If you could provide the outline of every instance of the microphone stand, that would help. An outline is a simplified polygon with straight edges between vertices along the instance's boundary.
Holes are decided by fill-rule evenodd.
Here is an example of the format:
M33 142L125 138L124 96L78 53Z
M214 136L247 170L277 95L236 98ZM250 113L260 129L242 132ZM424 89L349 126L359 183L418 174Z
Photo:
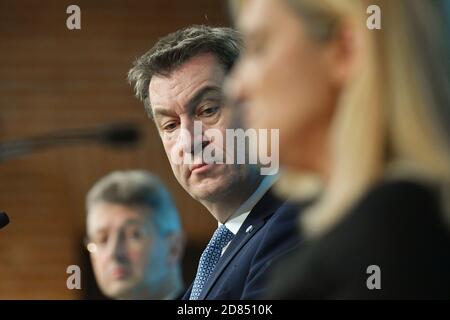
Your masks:
M120 123L122 124L112 124L95 128L85 129L68 129L45 135L22 139L13 140L5 143L0 143L0 164L8 160L40 150L47 149L51 147L75 145L87 142L94 142L109 145L115 147L121 147L136 143L140 138L140 133L134 124ZM7 225L9 221L8 215L0 210L0 229Z
M35 151L47 149L51 147L75 145L87 142L94 142L106 144L117 147L135 143L140 138L140 133L134 125L130 124L114 124L88 129L68 129L41 136L14 140L0 144L0 163L10 159L31 153Z

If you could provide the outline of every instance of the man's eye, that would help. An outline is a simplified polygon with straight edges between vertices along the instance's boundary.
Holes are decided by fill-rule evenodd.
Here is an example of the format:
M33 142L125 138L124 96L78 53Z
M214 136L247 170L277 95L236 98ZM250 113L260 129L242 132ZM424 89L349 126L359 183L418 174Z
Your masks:
M166 131L170 132L176 129L177 125L177 123L175 122L171 122L164 124L162 127L164 131Z
M108 236L106 235L102 235L97 237L94 239L94 242L98 245L103 245L107 243L108 241Z
M137 240L142 238L143 235L141 231L139 230L136 230L132 231L129 235L129 236L132 240L133 239Z
M208 107L201 110L198 115L202 117L208 117L213 115L216 114L219 109L219 107Z
M144 232L142 229L136 228L138 229L133 229L127 230L124 232L125 236L126 239L131 240L141 240L144 236Z

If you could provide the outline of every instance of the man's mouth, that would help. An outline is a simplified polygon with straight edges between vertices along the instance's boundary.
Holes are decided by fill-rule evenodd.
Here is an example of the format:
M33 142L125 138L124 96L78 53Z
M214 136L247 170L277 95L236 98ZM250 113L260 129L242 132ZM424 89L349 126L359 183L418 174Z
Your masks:
M202 164L198 164L190 165L189 168L191 175L193 174L197 174L205 172L210 169L213 165L214 164L200 163Z
M126 268L122 267L116 267L111 271L111 275L113 279L118 280L123 279L127 277L129 273Z

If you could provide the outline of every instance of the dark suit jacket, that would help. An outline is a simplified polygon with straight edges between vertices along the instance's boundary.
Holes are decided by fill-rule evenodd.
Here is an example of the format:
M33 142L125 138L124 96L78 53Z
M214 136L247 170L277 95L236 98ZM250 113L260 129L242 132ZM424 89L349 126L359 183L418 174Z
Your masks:
M220 259L213 273L205 285L199 299L260 299L265 293L268 267L272 260L300 245L301 239L298 233L298 227L297 218L299 210L299 206L277 199L269 190L252 210ZM192 284L182 299L188 300L192 289Z
M408 181L397 181L382 184L373 189L351 210L344 220L316 240L310 241L304 249L279 262L270 284L269 295L265 298L280 299L426 299L431 298L450 299L450 223L444 217L444 209L442 205L442 196L434 186ZM379 265L381 289L368 289L367 280L373 285L374 271L366 269L372 265Z

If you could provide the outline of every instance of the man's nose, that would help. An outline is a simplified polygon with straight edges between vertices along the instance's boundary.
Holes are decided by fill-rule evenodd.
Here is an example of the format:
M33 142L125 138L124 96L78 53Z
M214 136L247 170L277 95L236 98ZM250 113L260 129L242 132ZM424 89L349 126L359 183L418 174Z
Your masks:
M126 246L125 239L123 239L123 237L118 236L114 238L116 239L112 239L111 248L111 255L116 261L123 262L126 260Z
M193 121L181 126L180 131L180 135L178 136L180 148L182 149L183 153L192 154L194 155L198 153L203 151L203 149L210 143L204 136L203 131L203 127L200 121Z

